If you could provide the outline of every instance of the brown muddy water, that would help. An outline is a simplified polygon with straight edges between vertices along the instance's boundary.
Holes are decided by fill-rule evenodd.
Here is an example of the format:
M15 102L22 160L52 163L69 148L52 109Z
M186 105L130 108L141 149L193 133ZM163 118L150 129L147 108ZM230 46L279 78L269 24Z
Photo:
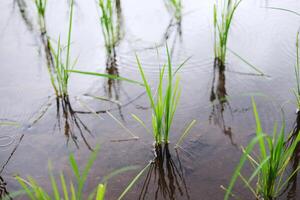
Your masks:
M116 57L112 59L106 55L99 18L99 10L94 0L75 0L72 46L72 58L79 57L76 69L89 71L117 73L121 76L140 80L134 53L138 54L149 79L154 85L157 81L159 65L166 60L165 41L170 45L174 67L191 56L191 58L181 71L182 96L172 129L169 148L160 150L161 154L125 197L125 199L167 199L218 200L224 198L224 191L219 186L228 184L241 155L240 146L248 143L255 134L255 123L252 113L251 96L255 97L263 126L266 131L272 130L274 121L281 121L280 109L283 108L287 124L287 130L291 130L297 117L295 113L295 100L292 90L295 86L294 73L296 33L300 23L300 17L286 12L268 9L266 7L278 7L300 11L300 4L298 0L244 0L236 12L230 31L228 47L269 76L257 76L252 68L229 52L224 74L214 70L213 39L213 0L183 0L183 14L181 27L170 22L172 17L161 0L121 0L122 39L116 48ZM85 190L89 192L100 182L102 177L116 169L126 166L138 165L141 169L154 159L152 137L131 116L132 112L145 121L147 125L151 125L151 114L147 97L141 87L120 81L108 81L101 78L72 74L69 86L69 99L57 106L49 79L44 53L38 30L37 19L32 1L20 0L2 0L0 4L1 15L0 28L0 120L20 123L21 127L0 126L0 137L1 184L7 183L6 188L9 192L18 190L19 186L13 177L16 173L22 176L31 175L43 186L50 189L51 185L48 178L48 160L52 161L56 173L63 171L67 174L72 174L68 165L68 154L73 151L79 163L85 163L90 152L97 144L101 145L99 155L91 171ZM66 35L68 20L68 1L50 0L47 9L47 19L48 34L53 38ZM107 199L117 199L127 185L140 170L135 170L116 176L108 182ZM198 121L178 151L174 151L174 145L187 124L194 119ZM293 187L281 196L281 199L300 199L299 188L296 181ZM246 189L238 183L234 191L243 199L253 199ZM118 103L96 100L90 96L102 96L110 98ZM120 126L111 116L120 120L127 130ZM133 141L129 130L140 138ZM228 95L228 100L223 102L224 95ZM111 115L104 111L110 110ZM90 111L97 111L98 115Z

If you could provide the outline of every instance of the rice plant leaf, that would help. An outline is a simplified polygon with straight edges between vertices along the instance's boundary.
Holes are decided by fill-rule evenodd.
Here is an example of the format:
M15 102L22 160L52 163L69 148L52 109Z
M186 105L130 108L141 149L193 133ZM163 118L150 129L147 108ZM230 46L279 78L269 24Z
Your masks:
M54 197L56 200L60 200L60 196L58 191L58 187L54 177L52 173L50 171L50 179L54 195Z
M238 54L232 50L228 48L226 49L230 51L228 52L230 52L246 64L256 71L259 75L263 76L265 75L264 72L263 72L258 68L249 62L247 60L243 58Z
M107 78L111 79L120 80L136 84L137 84L141 86L145 86L143 84L137 81L133 80L118 76L119 75L113 75L100 73L92 72L83 71L75 70L68 70L68 72L77 73L86 75L90 75L95 76Z
M74 174L78 180L81 180L81 178L77 162L76 161L73 154L70 154L69 158L69 162L72 168L72 170Z
M118 198L118 200L120 200L124 198L124 197L132 187L143 174L146 170L151 164L152 163L150 163L146 165L134 178L122 193Z
M35 200L35 198L31 190L27 185L25 180L18 176L15 177L16 179L24 190L25 190L26 193L31 200Z
M191 56L189 57L180 64L177 68L173 74L174 77L180 69L193 57Z
M257 175L260 171L267 163L268 161L269 163L270 157L269 155L267 158L266 158L262 161L261 162L256 168L254 172L253 172L251 176L248 180L247 182L249 183L253 182L252 181Z
M127 167L124 167L114 171L104 177L102 182L106 183L104 182L106 182L113 177L120 174L131 170L135 170L139 168L138 166L131 166Z
M89 157L89 158L86 164L82 173L81 179L82 183L83 184L84 184L88 176L90 170L94 163L97 158L100 147L99 144L91 154ZM83 188L83 185L82 186Z
M67 187L65 179L63 174L61 171L60 176L60 177L62 189L64 196L64 200L69 200L69 196Z
M96 200L104 200L106 188L106 184L99 184L97 188L97 191Z
M245 150L245 154L244 152L236 168L229 184L228 189L225 195L224 200L228 200L231 192L232 192L233 187L237 179L244 164L247 159L247 157L253 149L255 145L256 144L260 142L260 141L266 136L262 134L257 136L253 139L251 141Z
M145 124L139 117L134 114L131 114L131 116L143 126L148 133L150 133L150 131Z
M178 141L175 145L175 149L176 148L181 145L181 144L183 140L188 134L192 128L196 123L196 120L193 120L187 127L181 136Z
M257 110L256 104L253 97L252 98L252 103L253 111L256 123L256 132L257 136L259 136L263 134L263 130L262 129L260 120ZM267 157L266 154L267 154L266 151L265 143L264 142L263 137L259 137L260 139L259 141L260 149L262 156L263 159Z
M71 200L77 200L76 195L75 189L73 184L71 180L70 184L71 198Z

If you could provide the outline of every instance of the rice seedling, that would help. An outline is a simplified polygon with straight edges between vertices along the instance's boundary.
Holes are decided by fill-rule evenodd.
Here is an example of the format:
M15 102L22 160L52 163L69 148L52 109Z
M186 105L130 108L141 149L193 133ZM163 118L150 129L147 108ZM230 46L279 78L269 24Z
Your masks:
M276 123L274 126L273 135L271 136L265 133L262 128L256 105L253 99L252 100L253 108L256 125L256 136L243 151L244 152L238 164L227 189L224 188L226 192L224 199L228 200L232 193L233 188L239 176L246 186L249 189L256 199L271 200L279 196L285 187L286 187L293 175L299 171L299 166L293 170L291 174L289 174L289 164L293 157L296 148L300 140L300 135L299 133L289 145L286 145L285 127L284 123L278 132ZM241 171L247 159L248 159L254 170L252 174L248 179L242 175ZM252 151L257 143L260 151L260 154L256 154ZM255 179L256 181L255 187L252 186Z
M55 178L52 172L52 166L50 161L49 164L49 175L52 188L52 193L48 193L42 186L38 184L36 180L30 176L27 177L27 179L21 178L20 176L16 176L16 179L25 192L26 197L32 200L38 200L42 199L47 200L59 200L63 199L68 200L68 199L77 200L87 199L89 200L93 199L100 200L104 200L108 181L111 178L121 173L131 170L138 169L134 166L130 167L126 167L116 170L104 177L95 189L88 195L84 194L84 187L90 171L97 157L99 148L98 147L96 151L92 152L82 172L80 172L78 163L76 161L73 154L70 154L69 159L69 164L75 177L76 182L69 181L69 184L62 171L59 176L59 181ZM128 191L132 185L130 183L128 187ZM21 195L18 193L16 193L14 196ZM125 196L125 193L121 195ZM57 183L60 182L60 184Z
M35 3L36 8L38 15L38 20L40 27L41 33L44 34L46 33L46 25L45 16L46 10L47 0L36 0L34 1Z
M101 19L100 17L102 30L104 41L107 53L109 55L115 54L115 47L119 40L118 34L118 29L120 28L117 24L114 8L115 8L115 4L114 0L99 0L99 6L101 10Z
M47 0L35 0L36 9L38 14L38 18L40 29L41 35L41 39L44 46L46 55L48 71L50 76L50 80L55 92L57 97L63 97L68 95L68 86L69 74L68 70L72 69L76 61L72 66L70 63L70 48L72 31L73 13L73 8L74 0L72 0L70 6L69 25L67 38L67 42L65 59L63 59L63 53L64 47L62 46L59 37L56 49L53 44L50 40L47 34L45 15L46 11L47 4Z
M172 14L175 18L177 22L181 22L182 14L182 0L165 0L165 3L168 9Z
M230 28L234 14L237 8L241 2L243 0L216 0L214 7L214 50L215 58L218 62L220 67L224 68L225 64L227 48L228 37Z
M75 65L77 60L75 60L75 62L71 64L70 60L71 42L72 31L73 15L73 8L74 0L72 0L70 6L69 25L68 29L67 42L65 59L61 58L63 57L63 52L64 48L62 46L59 37L57 44L57 48L54 48L52 44L50 42L50 46L51 52L53 56L53 72L49 70L51 82L54 88L57 97L64 97L68 96L68 86L70 74L69 70L73 69Z
M173 67L170 56L168 46L167 47L167 63L163 65L159 72L159 81L155 94L152 90L147 80L143 68L137 55L136 58L138 66L143 82L141 83L137 81L114 75L97 73L93 72L89 72L74 70L69 70L72 72L81 74L90 75L108 78L113 79L122 80L131 83L137 84L145 87L146 92L149 100L152 111L152 133L155 141L157 145L169 142L169 135L171 128L174 116L179 102L181 91L179 87L179 76L176 76L178 71L182 68L189 58L186 60L173 72ZM139 117L134 115L134 118L145 127L146 127L143 121ZM166 81L166 86L164 87L165 82L164 78L166 69L168 78ZM174 82L174 76L176 77ZM191 124L195 124L192 121ZM188 134L184 132L185 135Z
M138 57L136 57L138 66L147 94L151 106L152 112L152 126L153 136L157 145L159 145L164 142L167 143L169 142L169 135L174 116L176 110L179 102L181 91L179 87L179 77L177 76L174 84L173 79L174 75L176 75L177 69L174 74L171 68L173 68L168 48L167 49L167 59L168 59L167 63L163 65L162 69L159 70L159 81L156 92L156 101L155 99L155 95L152 91L148 81L147 80L144 72L142 66ZM166 67L168 71L168 78L166 87L164 89L164 79Z

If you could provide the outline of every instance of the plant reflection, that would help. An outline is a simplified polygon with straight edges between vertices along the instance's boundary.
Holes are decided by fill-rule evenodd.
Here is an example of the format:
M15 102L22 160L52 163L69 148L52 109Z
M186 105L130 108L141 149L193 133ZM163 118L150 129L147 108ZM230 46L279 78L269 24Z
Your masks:
M87 148L92 151L93 150L86 138L86 133L90 134L91 136L91 132L87 126L81 119L78 114L72 107L72 105L70 101L69 96L64 96L66 97L51 97L48 102L44 105L42 107L32 118L27 128L31 128L32 127L41 120L48 111L51 106L55 103L56 105L56 122L54 125L54 130L58 127L59 132L63 132L66 137L67 141L67 145L71 139L77 148L79 148L79 144L77 134L76 136L76 131L78 131L80 136L82 139Z
M0 199L8 198L9 200L13 199L9 196L9 193L6 187L7 185L3 178L0 176Z
M147 195L150 191L148 190L154 190L154 199L168 199L173 200L178 198L183 199L183 198L190 199L181 164L178 153L176 152L177 157L178 165L176 165L171 156L168 145L167 144L163 146L159 145L155 146L155 157L151 164L147 173L146 178L143 184L141 192L138 199L146 199Z
M3 172L8 164L11 160L19 146L23 139L24 135L25 134L22 134L17 142L17 143L11 152L9 156L6 161L5 161L1 167L0 172L0 199L3 199L12 200L9 193L7 189L7 184L1 175L2 175Z
M296 191L297 187L297 182L298 172L294 174L289 181L288 186L287 184L286 190L283 191L283 193L287 192L287 199L290 200L295 200L297 199L297 195ZM287 142L287 146L288 145L292 144L295 139L299 133L300 129L300 111L298 111L297 114L296 120L294 124L294 129L293 127L292 133ZM294 171L299 167L300 155L300 144L298 144L294 153L292 165L292 171Z
M78 139L76 135L75 130L79 130L78 131L82 139L89 150L93 150L89 143L88 142L84 133L89 133L87 134L91 135L91 131L89 129L85 124L80 118L77 113L75 113L73 109L68 96L65 97L56 99L57 117L57 124L60 131L60 132L64 131L63 132L67 139L67 144L71 138L72 142L73 141L77 148L79 148Z
M233 135L231 127L226 125L226 123L224 117L224 113L227 107L229 107L230 112L232 110L231 109L227 99L226 82L225 72L224 67L220 67L220 61L219 63L217 58L214 62L212 86L211 89L210 100L212 104L212 110L210 115L209 118L210 123L213 121L214 124L219 126L224 134L229 137L230 140L232 145L236 146L236 145L233 139Z
M28 10L26 1L22 0L14 0L14 5L13 3L14 9L16 5L17 6L21 16L25 24L29 31L32 31L33 30L33 26L28 14Z

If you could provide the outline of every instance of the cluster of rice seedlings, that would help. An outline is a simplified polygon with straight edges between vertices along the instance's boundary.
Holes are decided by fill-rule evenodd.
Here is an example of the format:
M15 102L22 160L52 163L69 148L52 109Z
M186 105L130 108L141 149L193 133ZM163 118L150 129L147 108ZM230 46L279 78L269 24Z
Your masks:
M168 46L167 49L167 63L163 65L159 72L159 82L155 94L152 90L147 80L142 66L138 57L136 57L138 66L143 82L143 83L115 75L97 73L93 72L89 72L74 70L70 70L69 72L77 73L86 75L90 75L129 82L145 87L146 92L149 100L152 111L152 133L155 141L157 145L169 142L169 136L175 112L176 112L180 97L181 91L179 87L179 76L176 76L178 71L181 69L188 59L186 60L173 72L173 67L170 56ZM150 132L143 121L135 115L131 115L149 132ZM186 128L189 129L196 123L193 120L190 125ZM165 82L165 71L167 71L167 76L168 78ZM188 132L184 131L183 135L186 136ZM176 77L174 81L174 76Z
M115 10L115 4L114 0L99 0L99 6L101 10L101 16L100 21L101 19L101 24L104 40L107 53L109 55L115 54L115 47L119 40L118 30L120 27L116 24L117 22L115 18L115 13L114 8ZM117 5L120 5L120 1L119 4Z
M214 35L215 39L214 44L215 42L214 48L215 58L218 62L220 67L224 68L226 58L227 46L229 32L232 20L235 12L242 0L216 0L216 2L214 6Z
M154 94L147 80L141 64L139 59L137 56L137 62L140 72L150 103L152 111L152 126L153 136L156 143L158 145L169 142L169 135L175 112L177 108L181 93L179 86L179 77L177 76L174 83L174 77L177 71L173 72L172 69L173 68L168 48L167 49L167 55L168 59L167 63L163 65L159 72L159 82L155 93ZM167 79L165 88L164 83L165 71L167 67L167 75L168 79ZM140 119L138 121L142 122Z
M138 169L134 166L130 167L126 167L116 170L104 177L95 189L88 195L84 195L84 189L88 175L97 157L98 153L98 147L96 151L92 152L82 172L80 172L78 163L76 161L73 154L70 154L69 159L69 163L72 169L72 171L75 177L75 183L66 179L64 173L61 172L59 176L59 180L56 179L53 174L51 169L52 167L50 161L49 164L50 171L49 174L50 180L52 187L52 193L48 193L42 186L38 184L36 180L30 176L27 177L27 179L21 178L20 176L16 176L17 180L21 186L23 188L24 192L20 191L12 193L10 196L13 197L22 195L25 192L25 195L25 196L31 200L42 200L40 199L49 200L59 200L63 199L68 200L70 199L75 200L80 200L84 199L93 200L91 199L100 200L104 200L108 181L111 178L121 173L131 170ZM126 191L128 191L133 184L129 184ZM126 193L126 192L122 194L123 197Z
M165 0L166 2L167 7L172 13L178 23L182 22L181 21L182 15L182 0Z
M263 132L260 120L254 100L252 100L255 119L256 121L256 136L249 144L246 149L243 149L243 154L238 165L237 166L229 185L224 199L227 200L231 195L235 196L232 192L233 188L239 176L246 186L249 189L256 199L271 200L278 197L283 191L291 179L299 170L299 166L293 169L293 171L289 174L289 163L292 161L295 150L300 140L300 133L287 146L286 140L284 123L278 132L276 123L274 127L273 135L271 136ZM253 168L253 173L248 179L242 175L241 171L247 159ZM260 154L254 154L253 149L257 143L260 151ZM253 183L255 179L257 183Z

